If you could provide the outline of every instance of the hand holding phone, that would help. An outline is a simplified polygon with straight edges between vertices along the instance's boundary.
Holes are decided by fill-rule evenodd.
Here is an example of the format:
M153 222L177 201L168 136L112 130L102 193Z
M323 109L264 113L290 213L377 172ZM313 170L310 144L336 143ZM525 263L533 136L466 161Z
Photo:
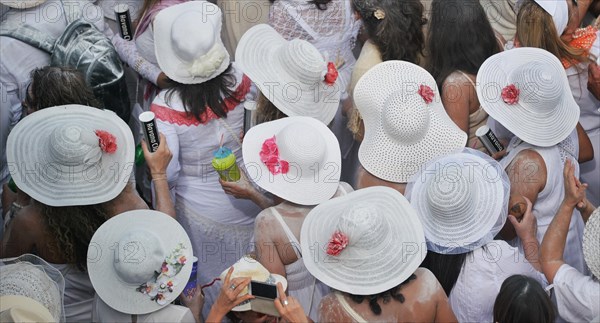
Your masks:
M249 294L255 298L250 301L252 311L265 314L272 316L279 317L280 315L275 306L274 301L278 296L277 285L251 280L249 287Z

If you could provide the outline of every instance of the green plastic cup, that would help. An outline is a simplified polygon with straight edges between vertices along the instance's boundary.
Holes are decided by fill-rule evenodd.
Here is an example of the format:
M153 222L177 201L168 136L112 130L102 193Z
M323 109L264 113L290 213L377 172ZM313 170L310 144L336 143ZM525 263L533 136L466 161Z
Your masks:
M215 170L219 173L219 177L224 181L231 182L236 182L240 180L240 171L238 167L236 162L236 158L230 148L224 147L220 147L213 155L212 165Z

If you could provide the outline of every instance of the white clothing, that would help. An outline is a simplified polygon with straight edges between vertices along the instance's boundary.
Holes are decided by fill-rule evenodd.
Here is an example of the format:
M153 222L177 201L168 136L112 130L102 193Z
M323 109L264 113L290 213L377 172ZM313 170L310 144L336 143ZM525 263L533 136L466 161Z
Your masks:
M164 322L183 323L196 323L192 313L189 308L170 304L157 311L147 314L137 315L137 323L149 323L153 322L160 323ZM132 315L119 312L111 308L96 295L94 299L92 319L93 322L108 323L119 323L132 322Z
M517 0L479 0L480 3L484 10L493 29L504 37L507 41L513 39L516 32L517 8Z
M563 264L559 269L555 276L553 284L554 286L554 294L556 298L559 315L566 320L570 322L600 322L600 282L592 277L583 275L583 274L567 264Z
M224 146L230 148L237 157L237 165L243 165L240 145L237 139L242 130L244 114L243 103L236 105L229 100L225 100L228 112L226 120L219 119L209 108L203 115L203 122L198 121L195 117L187 115L180 98L174 94L168 104L164 101L167 91L161 91L150 108L156 115L158 130L164 134L173 157L167 169L167 176L171 193L176 205L177 219L185 229L191 239L195 256L199 258L198 285L204 285L209 283L226 269L251 250L250 245L256 215L260 212L260 208L250 201L236 198L226 194L221 187L218 174L212 166L213 153L218 149L222 137ZM251 81L239 71L232 67L233 74L237 80L234 96L243 101L250 88ZM205 289L206 299L204 308L206 316L219 292L218 288L214 287Z
M494 240L482 247L475 250L468 255L455 285L449 295L449 302L459 322L493 322L493 309L495 300L505 279L513 275L525 275L537 280L544 288L547 283L540 272L536 271L517 248L511 247L507 242L500 240Z
M146 59L149 62L158 66L158 64L155 51L154 40L153 25L151 24L148 28L135 39L135 43L140 55Z
M543 158L547 172L546 184L543 190L538 194L537 199L533 207L533 214L536 216L538 228L537 233L537 239L541 243L548 227L557 212L564 197L564 186L563 173L564 165L567 159L576 160L579 153L579 145L576 131L575 129L569 137L557 145L552 147L537 147L524 142L515 137L511 141L507 149L507 155L499 162L505 170L517 155L522 151L527 149L535 151ZM568 233L564 254L564 259L566 263L574 267L581 272L585 272L586 268L583 256L582 243L584 224L579 212L580 211L574 210ZM524 182L528 180L527 176L533 176L530 174L519 174L519 181ZM579 170L578 163L575 162L576 169L575 176L579 176ZM515 238L513 246L521 244ZM520 183L511 183L511 185L517 185ZM536 169L532 169L533 174Z
M66 264L50 264L55 268L59 270L63 276L65 284L64 295L64 306L66 321L69 322L90 322L92 318L93 298L94 300L95 291L91 283L88 273L80 271L72 265Z

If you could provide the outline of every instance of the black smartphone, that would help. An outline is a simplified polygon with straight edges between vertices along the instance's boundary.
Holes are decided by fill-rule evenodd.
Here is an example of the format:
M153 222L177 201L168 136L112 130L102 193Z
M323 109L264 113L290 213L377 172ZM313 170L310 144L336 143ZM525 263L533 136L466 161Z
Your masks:
M278 317L280 316L274 304L274 300L278 297L278 293L276 285L255 281L251 281L249 288L249 294L253 295L255 298L250 301L251 306L251 310L256 312Z
M273 300L277 298L277 289L276 285L260 282L256 281L252 281L251 280L249 293L254 296L256 297L265 298Z

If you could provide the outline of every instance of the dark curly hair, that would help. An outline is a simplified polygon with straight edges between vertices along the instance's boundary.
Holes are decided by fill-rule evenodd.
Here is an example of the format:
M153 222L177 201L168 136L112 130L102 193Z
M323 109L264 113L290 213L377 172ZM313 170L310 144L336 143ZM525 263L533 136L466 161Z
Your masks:
M46 223L49 233L56 238L56 242L51 244L49 248L53 254L58 255L66 260L67 263L72 264L81 271L85 272L87 269L87 256L88 246L93 235L96 231L106 220L106 216L103 205L99 204L98 205L55 207L41 205L41 213Z
M480 67L487 58L501 51L500 46L496 39L495 34L489 22L485 12L478 0L433 0L427 42L428 54L426 68L435 79L440 91L445 80L451 73L459 70L469 74L476 75Z
M419 0L353 0L354 9L361 15L364 26L369 38L377 47L381 53L383 61L394 60L402 60L417 64L423 53L424 41L423 27L426 23L424 16L424 7ZM381 10L385 16L377 18L375 12Z
M96 99L91 88L86 82L82 73L75 69L67 67L60 67L46 66L46 67L35 69L31 72L31 83L24 102L27 108L36 111L44 108L68 104L79 104L99 108L101 103Z
M376 315L380 315L382 311L378 302L381 298L384 304L388 303L393 299L404 304L405 298L399 291L402 286L417 278L416 274L413 274L405 281L399 285L379 294L366 296L364 295L357 295L349 294L350 297L355 303L360 304L365 300L363 299L368 299L370 308L372 312Z

